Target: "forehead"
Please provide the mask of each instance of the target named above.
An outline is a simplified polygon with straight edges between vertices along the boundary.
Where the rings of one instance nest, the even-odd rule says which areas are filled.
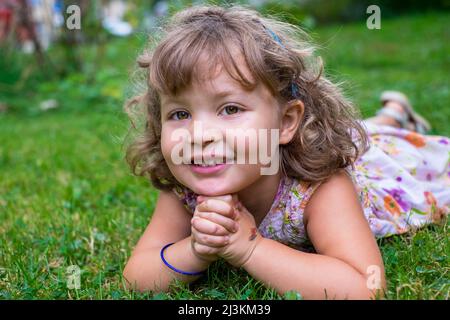
[[[233,54],[233,62],[225,61],[219,61],[211,58],[210,54],[204,53],[201,54],[193,67],[190,82],[183,88],[176,93],[175,96],[183,95],[188,92],[193,90],[205,94],[211,94],[217,96],[224,96],[238,92],[249,92],[253,90],[258,86],[258,82],[252,74],[248,67],[244,57],[236,48]],[[165,96],[173,96],[175,95],[166,92]]]
[[[234,70],[224,63],[218,63],[211,66],[208,65],[208,56],[201,56],[194,70],[192,79],[191,86],[199,86],[212,91],[220,91],[226,89],[242,89],[240,90],[251,89],[243,85],[240,78],[243,78],[252,83],[256,82],[245,62],[245,59],[241,56],[235,58],[236,64],[235,68],[239,70]]]
[[[230,82],[237,82],[246,87],[254,87],[257,81],[248,66],[248,64],[242,52],[235,46],[229,46],[229,54],[225,54],[217,55],[213,52],[202,52],[199,56],[193,68],[193,72],[191,81],[193,82],[202,83],[220,80]]]

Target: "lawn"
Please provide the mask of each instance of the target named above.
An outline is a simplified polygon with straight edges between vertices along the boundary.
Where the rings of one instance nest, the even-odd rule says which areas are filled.
[[[242,271],[229,268],[221,260],[210,267],[208,276],[189,286],[180,283],[174,284],[173,291],[167,294],[139,294],[124,290],[121,272],[133,247],[150,220],[157,194],[147,181],[132,176],[124,161],[124,141],[129,123],[118,101],[116,104],[64,109],[64,105],[58,109],[45,112],[6,112],[0,116],[0,299],[237,299],[283,299],[275,292],[265,287]],[[394,89],[405,91],[418,111],[426,115],[434,127],[433,134],[450,135],[450,95],[448,77],[450,66],[450,38],[448,24],[450,15],[441,12],[382,20],[382,30],[367,30],[365,21],[347,25],[313,29],[312,36],[321,45],[320,54],[324,57],[326,73],[337,80],[346,82],[347,94],[360,106],[364,116],[371,116],[379,105],[378,96],[383,89]],[[379,240],[386,267],[388,283],[388,299],[449,299],[448,224],[431,226],[410,234]],[[123,88],[127,87],[127,77],[140,40],[135,40],[128,50],[124,39],[109,42],[110,47],[119,47],[123,59],[115,60],[114,55],[106,56],[104,64],[114,68]],[[81,289],[68,289],[66,269],[71,265],[78,265],[81,271]],[[31,107],[38,101],[30,99]]]

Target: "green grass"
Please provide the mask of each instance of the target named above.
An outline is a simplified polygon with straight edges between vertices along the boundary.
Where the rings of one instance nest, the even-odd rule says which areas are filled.
[[[189,286],[178,282],[170,293],[156,295],[135,293],[124,290],[121,272],[133,247],[150,220],[157,194],[146,181],[132,177],[123,160],[123,139],[127,132],[128,120],[121,112],[120,106],[98,106],[90,111],[85,106],[81,112],[60,110],[44,113],[7,113],[0,116],[0,299],[149,299],[282,299],[273,290],[269,290],[242,271],[230,268],[220,260],[209,269],[208,276]],[[429,118],[436,134],[449,135],[450,97],[448,78],[449,62],[449,43],[448,14],[428,14],[383,21],[381,31],[368,31],[363,23],[313,30],[313,37],[325,47],[321,52],[325,59],[327,73],[348,83],[348,95],[360,106],[365,116],[372,115],[378,106],[378,95],[384,89],[397,89],[406,91],[415,107]],[[448,228],[445,224],[440,226],[430,226],[411,234],[379,240],[386,267],[389,299],[449,299]],[[66,288],[66,267],[77,264],[81,269],[81,289],[71,290]],[[125,75],[129,59],[116,65],[112,60],[105,61]]]

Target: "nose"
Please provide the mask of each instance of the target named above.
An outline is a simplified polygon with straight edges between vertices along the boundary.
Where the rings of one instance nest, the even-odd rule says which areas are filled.
[[[223,140],[224,131],[219,121],[216,121],[216,119],[204,118],[200,119],[198,118],[191,122],[190,132],[192,139],[193,146],[201,146],[201,148],[204,148],[210,144],[217,143]]]

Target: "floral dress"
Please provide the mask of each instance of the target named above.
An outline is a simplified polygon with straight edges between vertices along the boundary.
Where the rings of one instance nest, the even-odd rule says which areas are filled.
[[[355,163],[354,168],[346,168],[355,185],[364,214],[374,235],[378,238],[407,232],[425,225],[441,221],[450,212],[450,142],[448,138],[439,136],[426,136],[407,130],[364,122],[369,137],[370,147]],[[270,210],[259,225],[258,229],[262,236],[285,244],[296,249],[307,252],[314,252],[314,248],[308,238],[303,221],[304,210],[310,198],[319,185],[303,182],[291,177],[282,176],[275,198]],[[176,188],[172,189],[191,213],[195,211],[197,195],[187,188]]]

